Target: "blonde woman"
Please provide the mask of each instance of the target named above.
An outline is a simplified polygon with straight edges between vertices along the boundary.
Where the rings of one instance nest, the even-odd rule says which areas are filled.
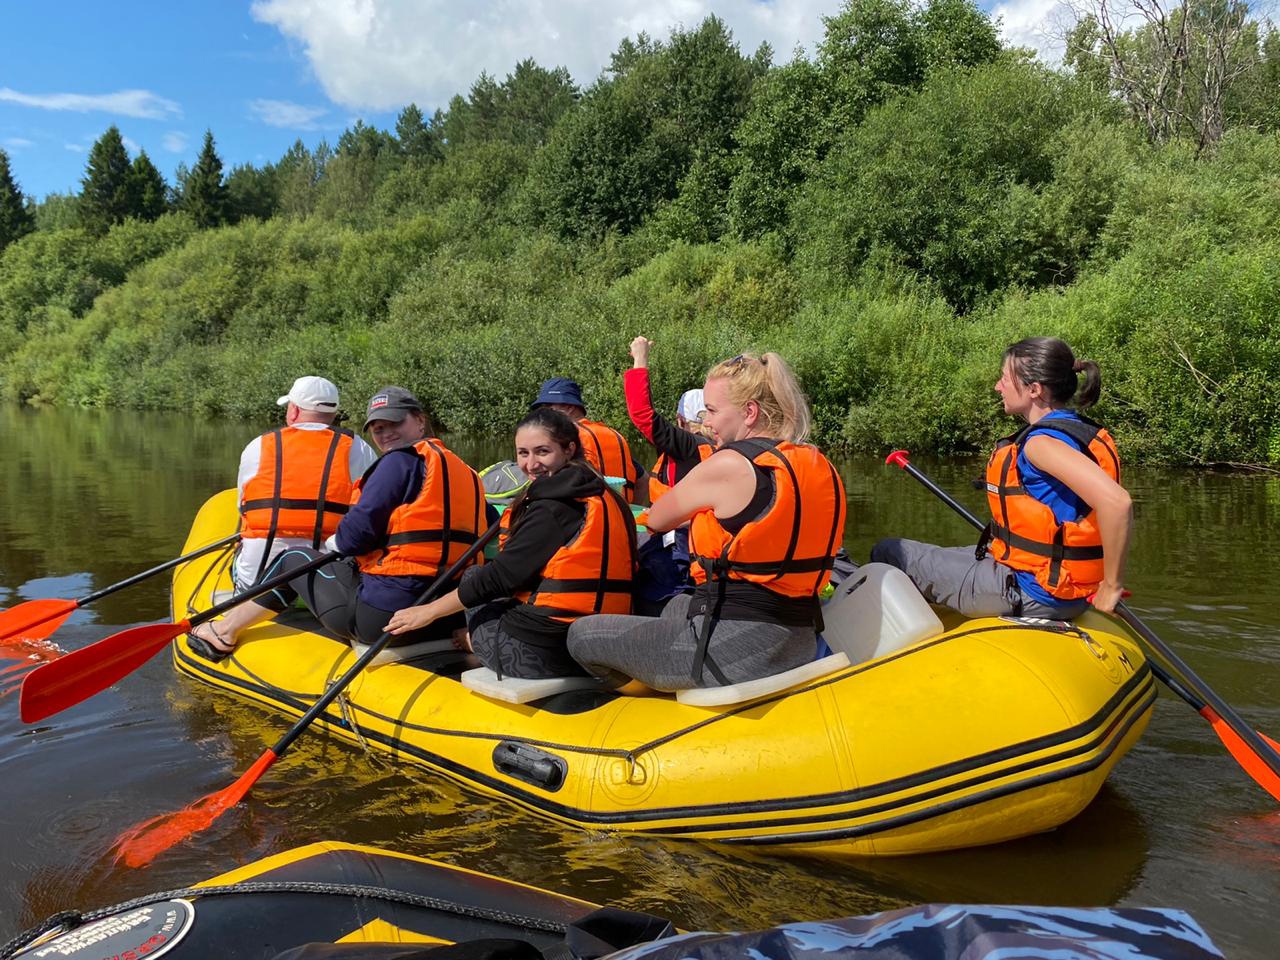
[[[722,446],[675,484],[649,511],[649,528],[662,533],[689,523],[695,588],[667,604],[661,617],[598,616],[582,618],[570,628],[569,653],[591,673],[618,681],[628,676],[661,691],[734,684],[782,672],[815,658],[819,592],[826,583],[843,537],[845,506],[843,485],[835,468],[816,448],[805,443],[810,424],[809,408],[789,366],[776,354],[743,354],[714,366],[704,386],[706,421]]]

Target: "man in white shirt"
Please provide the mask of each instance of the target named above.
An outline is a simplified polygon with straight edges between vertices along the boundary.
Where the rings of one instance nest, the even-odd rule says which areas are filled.
[[[257,581],[275,556],[288,548],[304,546],[318,549],[336,528],[349,505],[354,484],[378,458],[366,441],[335,425],[339,395],[336,385],[321,376],[306,376],[296,379],[288,393],[276,402],[286,408],[285,425],[250,441],[241,454],[237,483],[240,505],[242,538],[235,565],[236,588],[242,589]]]

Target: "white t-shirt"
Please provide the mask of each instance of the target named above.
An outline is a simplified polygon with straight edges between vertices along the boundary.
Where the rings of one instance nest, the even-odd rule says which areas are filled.
[[[255,581],[260,567],[266,542],[265,538],[246,538],[241,540],[236,560],[235,578],[238,589],[243,589]],[[243,493],[246,483],[257,474],[260,466],[262,436],[253,439],[242,451],[238,472],[237,489],[239,501],[243,501]],[[355,436],[350,447],[349,476],[354,484],[377,459],[377,454],[360,436]],[[311,538],[276,537],[272,542],[267,565],[280,553],[292,547],[311,547]],[[329,429],[327,424],[303,421],[283,429],[320,430]]]

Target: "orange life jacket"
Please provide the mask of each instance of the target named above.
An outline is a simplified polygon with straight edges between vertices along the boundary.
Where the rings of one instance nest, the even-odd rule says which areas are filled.
[[[814,446],[762,439],[751,439],[723,445],[720,449],[731,449],[748,458],[755,467],[773,471],[775,498],[763,514],[745,524],[737,534],[729,534],[709,508],[694,515],[690,531],[691,571],[699,584],[707,581],[708,570],[717,577],[754,583],[782,596],[794,598],[816,597],[829,580],[836,553],[842,544],[846,512],[844,488],[837,470]]]
[[[277,537],[308,538],[316,548],[336,530],[351,501],[353,486],[350,476],[349,459],[354,436],[351,431],[331,426],[325,429],[278,428],[261,436],[259,470],[244,486],[240,507],[242,536],[272,540]]]
[[[1000,563],[1015,570],[1030,572],[1051,595],[1064,600],[1085,597],[1095,592],[1103,577],[1103,547],[1093,508],[1076,520],[1059,524],[1051,507],[1026,493],[1016,464],[1021,447],[1032,433],[1053,430],[1069,435],[1084,453],[1118,483],[1121,469],[1115,443],[1107,430],[1089,419],[1054,419],[1027,426],[998,442],[986,467],[986,487],[992,518],[978,545],[979,559],[987,552]]]
[[[626,438],[618,431],[602,423],[584,419],[577,422],[580,440],[582,444],[584,457],[604,476],[622,478],[624,482],[624,498],[629,504],[635,501],[635,489],[639,476]]]
[[[635,526],[631,511],[619,495],[609,490],[600,494],[579,499],[586,507],[583,525],[577,535],[555,553],[543,568],[542,577],[534,589],[516,592],[515,598],[559,622],[570,623],[582,616],[594,614],[630,614],[632,609],[632,583],[636,565]]]
[[[675,479],[676,461],[664,452],[658,458],[651,470],[648,479],[649,500],[651,505],[657,502],[659,498],[670,489],[673,484],[665,481]],[[718,449],[710,443],[700,443],[697,447],[699,462],[704,461]]]
[[[458,560],[468,547],[475,542],[485,526],[485,504],[482,483],[474,470],[435,438],[428,438],[414,444],[413,449],[424,461],[426,475],[416,499],[394,509],[388,519],[386,546],[357,557],[362,573],[386,576],[414,576],[432,578]],[[353,503],[358,501],[363,479],[357,483]]]

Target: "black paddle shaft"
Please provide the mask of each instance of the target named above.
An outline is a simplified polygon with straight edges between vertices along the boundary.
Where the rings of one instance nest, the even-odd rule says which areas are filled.
[[[385,630],[381,635],[325,692],[299,720],[271,749],[277,759],[282,756],[296,739],[329,705],[371,661],[387,647],[394,635]],[[500,529],[501,521],[497,521],[482,534],[458,560],[425,589],[413,605],[421,605],[435,598],[440,589],[451,581],[487,544]]]
[[[143,581],[152,576],[213,552],[234,542],[240,538],[240,534],[236,533],[149,569],[117,583],[108,586],[75,601],[77,607],[82,607],[99,599]]]
[[[335,551],[322,554],[308,562],[267,580],[256,583],[244,591],[190,618],[187,622],[187,626],[194,626],[206,622],[247,601],[255,598],[286,584],[300,576],[340,558],[343,555]]]
[[[1117,604],[1116,614],[1130,626],[1162,657],[1169,662],[1181,677],[1182,683],[1171,683],[1169,674],[1152,662],[1153,672],[1173,691],[1199,712],[1208,704],[1255,753],[1276,776],[1280,777],[1280,755],[1268,744],[1223,700],[1163,641],[1122,601]],[[985,528],[980,520],[906,459],[905,455],[891,458],[892,462],[902,467],[945,503],[979,530]],[[1195,696],[1188,696],[1188,690]]]

